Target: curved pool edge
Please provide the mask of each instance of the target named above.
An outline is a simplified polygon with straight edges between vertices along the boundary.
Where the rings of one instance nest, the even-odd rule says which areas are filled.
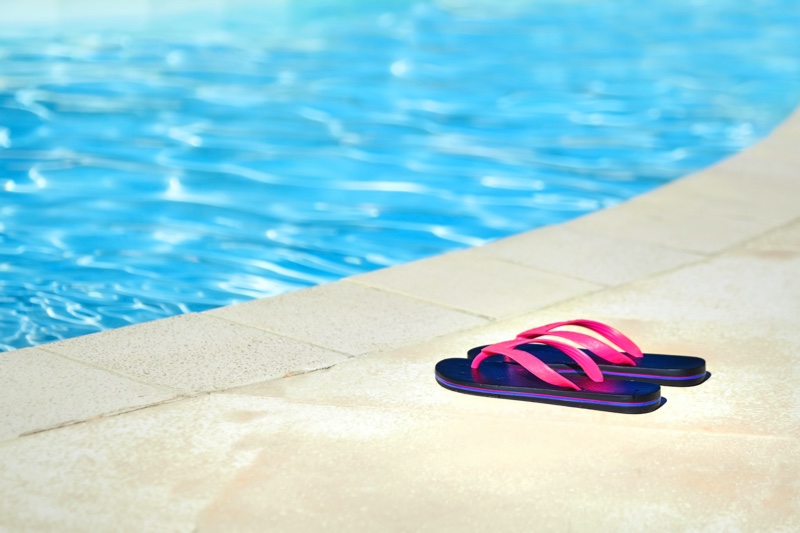
[[[800,218],[800,176],[800,108],[764,140],[730,158],[626,202],[562,224],[532,230],[476,248],[449,253],[286,294],[188,315],[183,315],[4,353],[5,375],[30,372],[40,364],[58,369],[49,377],[29,378],[44,397],[56,400],[67,391],[58,387],[77,378],[86,385],[85,399],[72,408],[60,404],[54,413],[15,412],[1,439],[201,393],[216,392],[334,366],[346,360],[410,346],[422,347],[438,338],[460,332],[515,331],[504,327],[559,304],[652,278],[689,265],[705,262],[744,242],[779,228]],[[30,399],[30,410],[37,411],[39,402]]]

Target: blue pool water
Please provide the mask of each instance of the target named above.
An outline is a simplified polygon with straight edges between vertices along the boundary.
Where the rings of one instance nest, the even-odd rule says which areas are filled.
[[[0,351],[280,293],[486,241],[546,224],[559,222],[620,202],[729,155],[764,136],[797,105],[800,94],[800,7],[791,0],[549,1],[323,1],[278,3],[208,15],[157,16],[148,24],[70,25],[31,29],[0,26]]]

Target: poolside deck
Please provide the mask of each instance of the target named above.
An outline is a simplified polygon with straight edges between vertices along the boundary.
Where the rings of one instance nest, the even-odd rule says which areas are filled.
[[[480,248],[441,256],[286,295],[125,328],[0,355],[0,531],[294,531],[605,530],[797,531],[800,524],[800,123],[799,111],[764,142],[719,164],[619,206],[580,219],[505,239]],[[698,388],[664,388],[667,405],[648,415],[622,415],[460,395],[437,386],[432,373],[437,360],[461,355],[475,345],[506,339],[535,324],[578,317],[608,321],[631,335],[648,351],[705,356],[712,378]]]

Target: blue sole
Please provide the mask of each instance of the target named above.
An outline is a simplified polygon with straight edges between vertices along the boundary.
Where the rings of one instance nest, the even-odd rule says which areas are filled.
[[[571,378],[582,390],[576,391],[551,385],[537,378],[519,365],[511,365],[501,361],[484,361],[478,369],[474,370],[470,367],[471,361],[463,358],[444,359],[437,364],[435,372],[437,382],[442,386],[453,391],[481,396],[494,397],[621,413],[638,414],[654,411],[660,407],[663,402],[659,386],[651,383],[628,381],[607,381],[596,383],[583,376]]]

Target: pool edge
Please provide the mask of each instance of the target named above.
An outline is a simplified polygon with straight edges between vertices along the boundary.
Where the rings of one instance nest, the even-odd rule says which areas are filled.
[[[331,367],[355,357],[365,357],[401,347],[423,346],[442,336],[498,325],[557,304],[644,280],[724,254],[727,250],[798,219],[800,208],[792,200],[800,191],[795,169],[800,168],[800,150],[793,149],[800,139],[800,107],[769,135],[753,146],[718,163],[618,205],[560,224],[514,235],[477,248],[453,252],[285,294],[203,312],[145,323],[10,352],[17,358],[27,352],[61,357],[72,370],[64,370],[63,380],[91,369],[93,380],[114,382],[114,386],[133,392],[145,386],[157,405],[164,400],[222,391]],[[12,437],[124,410],[126,406],[115,400],[106,408],[100,405],[42,424],[34,420]],[[627,260],[593,261],[613,253]],[[139,399],[128,407],[142,408]]]

